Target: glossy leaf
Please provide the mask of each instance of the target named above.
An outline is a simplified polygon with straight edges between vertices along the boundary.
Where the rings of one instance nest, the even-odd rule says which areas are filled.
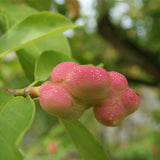
[[[60,120],[60,121],[64,126],[67,132],[75,145],[81,156],[83,160],[109,160],[109,158],[107,154],[102,146],[93,136],[85,127],[84,125],[77,120],[75,121],[70,121]]]
[[[38,40],[46,37],[52,35],[63,32],[64,31],[71,28],[75,28],[76,26],[71,21],[67,19],[63,16],[59,14],[55,13],[47,12],[40,12],[42,13],[37,13],[27,17],[23,20],[17,23],[4,35],[0,38],[0,47],[1,45],[0,52],[0,57],[14,50],[17,50],[24,47],[26,45],[34,42]]]
[[[35,111],[34,105],[32,101],[28,96],[28,98],[18,97],[14,97],[8,93],[4,92],[5,91],[0,90],[0,138],[0,159],[3,160],[23,160],[22,156],[18,150],[18,146],[22,138],[29,127],[33,119],[34,113],[34,109]]]
[[[51,72],[54,67],[58,64],[65,61],[75,61],[72,58],[64,54],[60,53],[56,51],[47,51],[43,52],[37,60],[35,72],[35,79],[38,80],[43,80],[43,81],[47,79],[48,78],[49,78]]]

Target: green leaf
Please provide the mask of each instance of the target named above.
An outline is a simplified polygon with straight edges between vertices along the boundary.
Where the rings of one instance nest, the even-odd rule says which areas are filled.
[[[17,51],[16,50],[17,56],[21,65],[26,76],[30,81],[34,81],[34,73],[35,63],[37,58],[40,54],[41,53],[39,49],[40,48],[38,48],[33,44],[31,44],[27,46],[22,49],[21,49]]]
[[[5,34],[0,38],[0,47],[1,45],[0,52],[0,57],[14,50],[18,50],[18,49],[22,48],[28,44],[32,43],[38,40],[54,34],[60,33],[68,29],[77,27],[77,25],[74,25],[71,21],[67,19],[63,16],[59,14],[55,13],[47,12],[40,12],[42,13],[37,13],[27,17],[23,20],[17,23]]]
[[[0,90],[0,138],[0,159],[3,160],[21,160],[23,159],[21,154],[20,153],[17,148],[19,144],[25,133],[29,127],[33,119],[35,109],[34,105],[32,101],[29,97],[25,98],[21,97],[14,97],[8,93],[4,92],[5,91]]]
[[[64,126],[67,132],[71,138],[73,142],[78,150],[83,160],[109,160],[109,157],[102,146],[93,136],[78,120],[74,121],[69,121],[61,120],[60,118],[60,121]]]
[[[29,80],[30,79],[32,82],[34,79],[34,72],[36,59],[38,58],[40,54],[46,50],[54,50],[67,55],[70,56],[71,56],[71,52],[69,44],[67,38],[62,34],[58,34],[48,37],[45,38],[38,41],[33,44],[31,44],[18,51],[17,50],[17,55],[25,73]]]
[[[0,13],[3,13],[5,15],[6,19],[6,23],[8,24],[7,29],[14,25],[14,24],[28,16],[33,14],[37,12],[36,10],[30,7],[25,6],[27,5],[18,4],[14,2],[16,1],[6,0],[0,0]]]
[[[31,6],[31,7],[36,8],[36,9],[41,11],[44,10],[49,10],[51,7],[52,0],[44,0],[46,1],[42,0],[25,0],[25,2]]]
[[[41,80],[43,81],[49,78],[51,72],[54,67],[58,64],[65,61],[75,61],[72,58],[64,54],[60,53],[56,51],[47,51],[43,52],[37,60],[35,71],[35,79],[37,80]]]

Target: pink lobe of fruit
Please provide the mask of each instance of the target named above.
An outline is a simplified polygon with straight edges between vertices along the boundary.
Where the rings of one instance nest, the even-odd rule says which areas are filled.
[[[105,98],[106,94],[110,91],[109,90],[111,83],[111,79],[107,71],[102,68],[85,65],[81,65],[81,66],[74,67],[74,68],[66,77],[64,81],[64,86],[73,96],[83,100],[87,102],[88,101],[94,103],[98,100],[101,99]]]
[[[128,90],[120,95],[119,99],[121,102],[121,103],[124,107],[126,109],[127,115],[132,113],[136,111],[138,108],[140,104],[140,98],[138,94],[132,89],[128,88]]]
[[[94,114],[96,119],[102,124],[108,126],[116,126],[120,124],[124,118],[125,114],[125,112],[123,108],[123,107],[118,104],[115,103],[110,106],[104,102],[103,104],[95,106],[94,109]]]
[[[67,110],[73,106],[73,103],[71,98],[69,94],[66,90],[55,84],[51,83],[47,84],[45,84],[40,87],[40,103],[43,109],[47,112],[55,115],[60,116],[66,112],[67,112]]]
[[[51,75],[51,81],[55,83],[59,83],[63,81],[67,74],[76,66],[77,66],[79,65],[73,62],[64,62],[59,64],[52,70]]]
[[[128,87],[128,83],[126,77],[121,74],[117,72],[111,71],[112,72],[108,72],[112,80],[111,91],[112,94],[114,95],[118,95],[122,93],[126,90],[127,90]]]

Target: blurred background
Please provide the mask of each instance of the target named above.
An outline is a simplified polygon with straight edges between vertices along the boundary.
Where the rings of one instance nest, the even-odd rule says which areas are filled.
[[[72,51],[73,57],[81,64],[90,64],[102,66],[108,71],[116,71],[122,73],[127,77],[130,87],[136,90],[139,94],[141,98],[141,105],[137,112],[125,119],[120,126],[112,128],[103,126],[98,123],[93,116],[92,109],[88,110],[80,119],[102,144],[109,154],[112,160],[160,160],[160,70],[160,0],[154,0],[81,0],[12,0],[21,5],[27,5],[41,11],[48,10],[52,12],[57,12],[64,15],[73,21],[74,23],[84,25],[74,30],[69,30],[64,33],[68,38]],[[30,129],[25,136],[21,144],[21,148],[26,156],[26,160],[48,160],[52,159],[61,160],[80,160],[79,155],[63,128],[59,123],[57,118],[49,115],[43,111],[37,100],[35,120]],[[27,86],[30,82],[25,76],[17,57],[15,53],[13,52],[1,58],[0,65],[0,88],[21,88]],[[0,35],[3,35],[4,31],[0,22]],[[0,21],[3,21],[3,16],[1,16]]]

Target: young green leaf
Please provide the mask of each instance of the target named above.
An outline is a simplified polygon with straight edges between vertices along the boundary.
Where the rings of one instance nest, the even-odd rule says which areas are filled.
[[[21,160],[23,159],[21,154],[20,153],[17,148],[20,142],[26,131],[29,127],[33,119],[35,109],[34,104],[30,98],[17,97],[13,97],[12,95],[1,90],[0,91],[0,139],[0,159],[3,160]]]
[[[41,80],[43,81],[47,79],[50,75],[53,68],[58,64],[65,61],[75,61],[72,58],[64,54],[60,53],[56,51],[46,51],[42,53],[37,60],[35,71],[35,79],[37,80]]]
[[[77,25],[74,25],[71,21],[67,19],[63,16],[59,14],[55,13],[47,12],[40,12],[42,13],[37,13],[29,16],[14,25],[9,29],[7,33],[3,35],[0,39],[0,47],[1,45],[0,52],[0,57],[12,51],[22,48],[28,44],[32,43],[38,40],[54,34],[61,33],[66,30],[68,29],[77,27]]]
[[[61,120],[60,118],[60,121],[64,126],[67,132],[71,138],[73,142],[78,150],[83,160],[109,160],[109,157],[102,146],[93,136],[85,127],[84,125],[77,120],[75,121],[69,121]]]

